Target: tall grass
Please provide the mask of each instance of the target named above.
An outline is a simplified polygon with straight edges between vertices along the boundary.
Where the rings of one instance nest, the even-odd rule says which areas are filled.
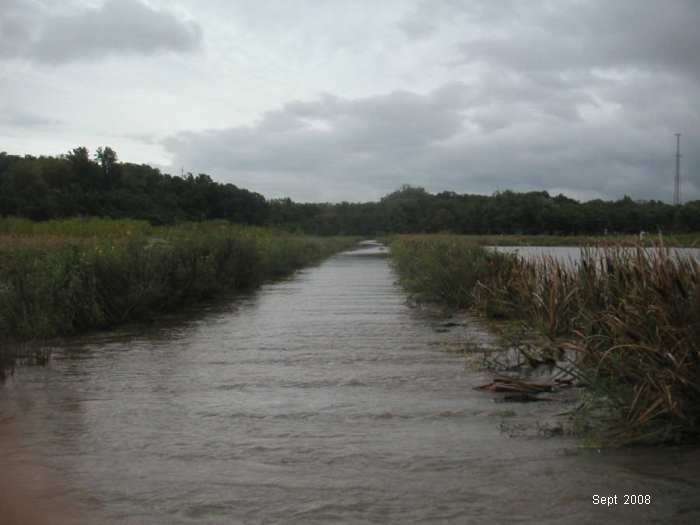
[[[268,279],[283,276],[303,266],[311,264],[354,243],[353,238],[315,238],[288,234],[267,229],[236,226],[221,222],[184,224],[180,226],[155,228],[139,221],[79,220],[55,221],[39,224],[23,221],[2,220],[0,228],[5,232],[0,238],[0,340],[22,340],[72,334],[91,329],[108,327],[128,320],[147,319],[161,311],[174,309],[183,304],[212,297],[223,292],[249,289]]]
[[[420,299],[442,302],[451,306],[461,308],[472,306],[475,298],[473,292],[477,284],[488,276],[504,273],[502,266],[509,266],[516,263],[516,257],[508,255],[497,256],[477,245],[457,236],[447,235],[416,235],[398,237],[391,244],[391,253],[393,262],[403,286]]]
[[[401,280],[408,288],[424,297],[463,307],[470,306],[491,318],[520,320],[552,341],[546,347],[564,350],[571,360],[572,372],[589,387],[583,413],[602,415],[607,424],[601,427],[588,422],[599,438],[611,443],[626,443],[695,440],[700,436],[700,264],[690,256],[682,257],[661,246],[655,248],[602,246],[585,250],[581,261],[575,268],[546,257],[531,262],[474,247],[472,242],[458,237],[401,237],[392,244],[392,254]]]
[[[101,237],[108,236],[112,238],[142,234],[148,234],[155,229],[147,221],[133,220],[116,220],[96,218],[77,218],[40,222],[32,221],[28,219],[8,217],[10,218],[0,218],[0,235],[10,235],[18,237],[37,236],[55,236],[75,238],[90,237]]]

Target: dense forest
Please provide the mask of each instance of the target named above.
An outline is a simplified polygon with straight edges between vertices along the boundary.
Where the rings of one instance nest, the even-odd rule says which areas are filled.
[[[86,147],[79,147],[60,157],[21,157],[0,153],[0,215],[24,217],[36,220],[82,216],[144,219],[158,225],[187,221],[227,219],[233,222],[249,224],[262,224],[266,221],[267,204],[263,196],[237,187],[231,184],[218,184],[205,174],[195,176],[188,174],[183,177],[167,175],[150,166],[118,162],[117,155],[110,147],[99,148],[92,160]]]
[[[358,203],[296,203],[288,199],[267,200],[261,195],[230,184],[217,183],[206,174],[178,176],[164,174],[151,166],[119,162],[116,153],[109,147],[99,148],[92,159],[85,147],[79,147],[60,157],[16,156],[0,152],[0,216],[16,216],[38,220],[82,216],[145,219],[156,225],[212,219],[224,219],[238,223],[275,226],[292,230],[322,235],[439,232],[482,234],[584,234],[700,231],[700,200],[674,206],[658,201],[636,201],[628,197],[615,201],[594,200],[581,203],[563,195],[551,196],[546,191],[521,193],[506,191],[487,196],[447,192],[432,194],[419,187],[405,186],[376,202]]]

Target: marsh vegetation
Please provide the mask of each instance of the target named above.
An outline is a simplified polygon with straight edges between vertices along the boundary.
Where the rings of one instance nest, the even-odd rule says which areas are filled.
[[[357,239],[346,237],[317,238],[257,227],[238,226],[223,222],[187,223],[171,227],[155,227],[144,221],[129,220],[75,219],[37,223],[23,219],[0,219],[0,331],[3,340],[22,340],[74,334],[90,329],[110,327],[126,321],[148,319],[158,312],[174,309],[183,304],[211,298],[222,293],[250,289],[267,279],[280,277],[352,245]]]
[[[531,260],[486,249],[465,238],[456,236],[401,236],[392,242],[393,261],[405,288],[424,299],[441,302],[459,308],[470,308],[490,319],[521,323],[542,337],[539,360],[563,363],[579,384],[586,386],[586,393],[579,408],[579,426],[598,442],[617,443],[657,442],[697,440],[700,427],[700,266],[695,258],[678,254],[661,245],[651,249],[606,245],[585,249],[579,263],[573,267],[547,255]]]

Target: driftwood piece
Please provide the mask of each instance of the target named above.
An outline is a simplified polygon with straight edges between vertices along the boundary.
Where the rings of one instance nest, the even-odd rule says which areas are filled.
[[[545,383],[528,381],[506,377],[497,377],[490,383],[476,387],[474,389],[500,393],[508,393],[535,394],[543,392],[552,392],[556,385],[551,383]]]
[[[539,397],[535,394],[527,393],[509,393],[505,394],[501,400],[503,402],[517,402],[521,403],[532,402],[553,401],[549,398]]]

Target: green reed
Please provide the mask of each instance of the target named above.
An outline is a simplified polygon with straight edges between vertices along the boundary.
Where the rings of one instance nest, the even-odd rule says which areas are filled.
[[[78,333],[89,329],[109,327],[130,320],[148,319],[160,312],[228,292],[249,289],[268,279],[282,276],[350,246],[357,241],[352,238],[318,238],[294,235],[263,228],[238,226],[220,222],[185,224],[173,227],[152,227],[137,221],[114,221],[95,219],[82,224],[80,220],[55,221],[39,224],[18,221],[13,229],[9,220],[2,221],[4,234],[0,236],[0,341],[41,338]]]

